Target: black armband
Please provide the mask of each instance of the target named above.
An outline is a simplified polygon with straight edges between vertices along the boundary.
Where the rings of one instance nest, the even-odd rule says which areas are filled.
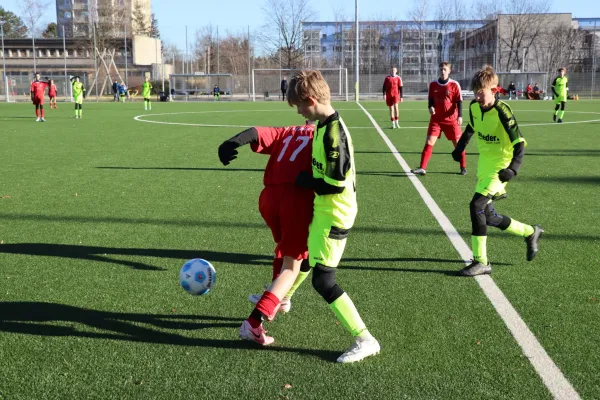
[[[400,98],[403,98],[403,86],[400,86],[399,89]]]
[[[461,118],[462,118],[462,101],[458,101],[457,103],[458,117]]]

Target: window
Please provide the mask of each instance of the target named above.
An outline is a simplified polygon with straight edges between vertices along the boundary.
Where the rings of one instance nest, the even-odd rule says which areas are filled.
[[[323,53],[326,52],[327,48],[324,46],[323,45],[322,50]]]
[[[326,39],[327,38],[327,34],[322,34],[322,39]]]

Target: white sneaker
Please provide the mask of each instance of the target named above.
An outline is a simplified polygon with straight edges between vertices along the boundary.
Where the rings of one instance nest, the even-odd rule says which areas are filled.
[[[426,175],[426,170],[420,167],[410,171],[415,175],[419,175],[423,176]]]
[[[337,359],[337,362],[342,363],[351,363],[360,361],[366,357],[378,354],[380,351],[380,345],[376,339],[362,341],[357,338],[352,346]]]
[[[46,122],[45,118],[42,117],[41,120],[41,122]]]
[[[36,122],[40,122],[41,120],[42,119],[38,117],[37,119],[36,117]]]
[[[291,299],[287,297],[284,297],[281,301],[280,306],[278,310],[278,312],[286,313],[290,311],[291,307]],[[262,295],[260,294],[253,294],[248,297],[248,300],[252,303],[256,305],[260,299]]]

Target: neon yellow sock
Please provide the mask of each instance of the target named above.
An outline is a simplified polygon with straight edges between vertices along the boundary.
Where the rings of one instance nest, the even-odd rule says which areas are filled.
[[[472,236],[472,246],[473,256],[474,260],[486,265],[488,264],[487,251],[487,236]]]
[[[559,111],[559,109],[556,109],[554,115],[558,115]]]
[[[300,271],[294,283],[290,289],[287,293],[285,297],[290,298],[294,295],[295,292],[308,276],[310,273],[310,269],[308,272],[304,272]]]
[[[564,114],[564,110],[560,110],[558,114],[558,118],[561,119],[563,118]]]
[[[511,222],[509,226],[506,230],[508,232],[514,235],[518,236],[527,237],[533,234],[534,233],[534,229],[531,225],[527,225],[513,219],[511,219]]]
[[[367,329],[352,301],[346,293],[345,293],[329,305],[339,320],[353,336],[357,336]]]

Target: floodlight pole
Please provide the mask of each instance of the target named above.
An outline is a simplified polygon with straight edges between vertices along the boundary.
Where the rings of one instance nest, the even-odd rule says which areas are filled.
[[[7,103],[9,100],[8,88],[8,84],[6,72],[5,56],[4,51],[4,33],[3,28],[4,22],[3,22],[1,23],[0,24],[0,31],[2,50],[3,71],[2,80],[3,78],[3,83],[5,87],[5,97]]]
[[[125,64],[125,85],[128,89],[128,60],[127,41],[127,25],[124,25],[124,44]]]
[[[64,25],[62,25],[63,43],[63,49],[64,67],[65,87],[65,101],[67,101],[68,100],[67,95],[69,91],[68,90],[68,81],[69,83],[67,76],[67,61],[66,46],[66,42]]]
[[[358,0],[355,0],[355,99],[358,103],[359,99],[359,15]]]

